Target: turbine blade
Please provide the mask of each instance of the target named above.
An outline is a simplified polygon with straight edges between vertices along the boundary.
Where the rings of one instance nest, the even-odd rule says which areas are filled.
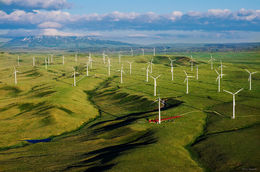
[[[234,93],[237,94],[244,89],[242,88],[236,92]]]
[[[215,72],[219,75],[218,71],[215,69]]]
[[[184,72],[187,77],[187,74],[185,70],[184,71]]]
[[[246,69],[244,70],[250,74],[250,71]]]
[[[223,91],[233,95],[233,93],[229,91],[225,90],[223,90]]]

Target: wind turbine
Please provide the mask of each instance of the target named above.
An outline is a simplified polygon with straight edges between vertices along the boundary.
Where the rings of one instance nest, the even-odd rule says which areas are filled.
[[[130,61],[126,62],[129,63],[129,72],[131,76],[132,64],[134,62],[128,62]]]
[[[164,47],[164,55],[166,55],[166,51],[167,51],[166,47]]]
[[[193,59],[192,54],[190,59],[191,67],[191,71],[193,71]]]
[[[153,56],[157,55],[156,54],[156,50],[157,49],[153,48]]]
[[[232,118],[235,119],[235,95],[239,93],[239,92],[243,90],[243,88],[241,88],[241,89],[234,93],[231,92],[226,90],[222,90],[228,93],[233,95],[233,114]]]
[[[92,62],[93,62],[92,58],[91,53],[89,53],[89,58],[88,56],[89,59],[90,67],[92,70]]]
[[[48,55],[48,65],[50,65],[50,59]]]
[[[73,68],[73,75],[74,79],[73,86],[76,86],[76,74],[78,74],[78,71],[77,73],[74,67]]]
[[[217,70],[215,69],[216,74],[217,72],[218,78],[217,76],[216,81],[218,81],[218,92],[220,92],[220,85],[221,79],[224,74],[219,74]]]
[[[133,56],[133,49],[131,47],[131,56]]]
[[[189,78],[195,77],[193,76],[188,76],[185,70],[184,72],[186,76],[185,80],[183,81],[187,83],[186,90],[186,94],[190,93],[189,92],[189,88],[188,84]]]
[[[123,69],[123,65],[122,65],[120,70],[121,76],[120,82],[122,85],[123,81],[123,73],[124,73]]]
[[[156,77],[151,76],[154,80],[154,96],[156,96],[156,90],[157,84],[157,80],[160,76],[160,75]]]
[[[17,74],[19,71],[18,72],[14,66],[14,81],[16,86],[17,84]]]
[[[63,54],[62,60],[63,66],[65,63],[65,58]]]
[[[89,76],[89,62],[86,62],[86,66],[85,64],[86,68],[86,76]]]
[[[146,82],[150,81],[149,80],[149,69],[150,65],[149,63],[146,69]]]
[[[150,73],[152,73],[152,69],[153,61],[153,57],[150,62],[147,63],[150,64]]]
[[[207,62],[211,62],[211,70],[213,70],[213,61],[215,61],[215,60],[212,56],[211,54],[211,57],[209,61]]]
[[[48,65],[47,60],[45,56],[45,68],[47,71]]]
[[[161,98],[159,96],[158,99],[157,99],[153,102],[158,102],[158,124],[162,123],[161,122],[161,105],[160,107],[162,100],[161,102]]]
[[[144,48],[140,49],[142,50],[142,54],[144,57]]]
[[[103,63],[106,64],[106,56],[104,50],[102,56],[103,54]]]
[[[222,59],[220,62],[221,65],[219,66],[221,71],[220,70],[221,74],[221,79],[223,75],[222,76],[223,72],[223,67],[225,67],[222,63]]]
[[[35,66],[35,57],[33,57],[33,66]]]
[[[108,63],[108,74],[110,77],[110,72],[111,62],[109,57],[107,57]]]
[[[173,62],[177,60],[172,60],[170,57],[169,59],[171,63],[171,69],[172,81],[174,80],[174,73],[173,66]]]
[[[252,88],[251,84],[252,80],[252,74],[258,73],[256,72],[250,72],[249,70],[245,69],[247,73],[248,71],[249,75],[249,79],[248,77],[249,85],[249,90],[253,89]]]

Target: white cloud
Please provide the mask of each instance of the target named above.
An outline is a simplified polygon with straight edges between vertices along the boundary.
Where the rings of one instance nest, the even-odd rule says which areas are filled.
[[[63,26],[61,24],[54,22],[46,22],[39,24],[38,27],[41,28],[60,28]]]
[[[181,18],[183,15],[184,14],[180,11],[173,11],[170,16],[169,19],[173,21],[174,21]]]
[[[69,6],[69,5],[66,0],[0,0],[0,4],[1,3],[5,5],[10,6],[12,5],[16,7],[28,8],[37,9],[57,9],[68,8]]]
[[[39,35],[54,36],[81,36],[80,34],[68,32],[59,31],[55,29],[43,29]]]
[[[228,9],[222,9],[224,10],[220,9],[209,9],[207,14],[210,16],[221,17],[227,17],[233,13]]]

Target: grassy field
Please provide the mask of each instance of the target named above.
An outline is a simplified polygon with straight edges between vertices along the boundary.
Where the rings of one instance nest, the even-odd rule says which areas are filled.
[[[248,74],[243,70],[259,71],[260,63],[260,52],[220,52],[212,54],[215,59],[214,68],[218,69],[221,59],[225,66],[224,71],[225,75],[221,84],[221,88],[234,92],[241,88],[245,89],[236,96],[237,119],[231,119],[232,113],[232,95],[223,92],[217,93],[216,74],[214,70],[210,70],[209,53],[200,52],[192,54],[199,68],[199,79],[193,78],[189,80],[189,94],[186,94],[186,89],[184,69],[190,75],[196,76],[196,67],[191,71],[188,53],[154,56],[153,76],[161,75],[157,82],[157,92],[166,103],[162,108],[162,118],[180,115],[182,117],[171,121],[163,122],[159,125],[148,123],[148,119],[158,119],[158,103],[154,103],[157,97],[153,96],[153,79],[149,77],[149,82],[145,82],[147,63],[153,56],[123,56],[120,64],[117,55],[111,54],[111,74],[109,78],[107,63],[103,64],[102,55],[93,54],[93,68],[89,70],[90,76],[86,76],[86,64],[88,54],[79,54],[77,63],[74,59],[74,54],[65,54],[65,65],[62,64],[62,54],[56,53],[52,63],[45,70],[44,59],[49,54],[20,54],[20,66],[16,66],[18,54],[0,53],[0,131],[1,135],[0,146],[0,171],[101,171],[105,170],[112,171],[233,171],[259,169],[259,122],[260,74],[253,74],[252,91],[249,91]],[[24,141],[30,139],[44,139],[49,137],[52,141],[33,144]],[[176,59],[174,66],[174,81],[171,81],[170,64],[168,58]],[[72,66],[77,69],[77,86],[73,87]],[[18,71],[18,84],[14,86],[14,65]],[[124,68],[123,83],[120,83],[120,74],[119,70],[122,64]],[[32,67],[32,59],[35,55],[36,59],[36,66]],[[128,61],[133,61],[131,76]]]

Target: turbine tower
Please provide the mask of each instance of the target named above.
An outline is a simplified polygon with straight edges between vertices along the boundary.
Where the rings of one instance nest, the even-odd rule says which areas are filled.
[[[235,95],[239,93],[239,92],[243,90],[243,88],[241,88],[241,89],[234,93],[231,92],[226,90],[222,90],[228,93],[233,95],[233,114],[232,118],[235,119]]]
[[[171,68],[171,77],[173,82],[174,78],[174,71],[173,68],[174,70],[173,66],[173,62],[177,60],[172,60],[170,57],[169,59],[171,63],[170,62]]]
[[[149,80],[149,69],[150,65],[149,63],[146,69],[146,82],[150,81]]]
[[[213,70],[213,63],[215,60],[212,56],[211,54],[211,57],[209,61],[207,62],[211,62],[211,70]]]
[[[47,71],[48,66],[47,59],[45,56],[45,68]]]
[[[142,48],[142,54],[144,57],[144,48]]]
[[[16,86],[17,84],[17,74],[19,71],[18,72],[14,66],[14,81]]]
[[[111,62],[109,57],[107,57],[108,63],[108,76],[110,76],[110,72]]]
[[[218,92],[220,92],[220,85],[221,79],[224,74],[219,74],[217,70],[215,68],[215,71],[217,74],[218,75],[216,79],[216,82],[218,82]]]
[[[249,90],[253,89],[252,88],[252,83],[251,85],[252,79],[252,75],[258,72],[250,72],[249,70],[245,69],[247,73],[248,71],[249,75],[249,79],[248,77],[249,85]]]
[[[150,62],[147,63],[150,64],[150,73],[152,73],[152,69],[153,61],[153,57]]]
[[[188,76],[185,70],[184,72],[186,76],[185,81],[184,79],[184,84],[186,82],[187,83],[186,90],[186,94],[190,93],[189,92],[189,88],[188,84],[189,78],[195,77],[193,76]]]
[[[33,66],[35,66],[35,57],[33,57]]]
[[[89,62],[86,62],[86,66],[85,64],[86,68],[86,76],[89,76]]]
[[[196,78],[198,81],[199,77],[199,73],[198,64],[196,67]]]
[[[63,66],[65,63],[65,58],[63,54],[62,60]]]
[[[158,124],[162,123],[161,122],[161,106],[160,106],[162,101],[160,97],[158,97],[158,99],[153,102],[158,102]]]
[[[154,80],[154,96],[156,96],[156,90],[157,84],[157,80],[160,76],[160,75],[156,77],[151,76]]]
[[[221,79],[223,75],[222,76],[223,72],[223,67],[227,67],[222,64],[222,59],[220,62],[221,65],[220,66],[219,65],[220,69],[221,74],[220,72],[221,75]]]
[[[20,57],[18,55],[17,60],[17,65],[20,66]]]
[[[153,48],[153,56],[157,55],[156,54],[156,50],[157,49]]]
[[[78,71],[77,73],[74,67],[73,68],[73,75],[74,79],[73,86],[76,86],[76,74],[78,74]]]
[[[191,67],[191,71],[193,71],[193,59],[192,54],[190,59]]]
[[[130,52],[131,50],[131,56],[133,56],[133,49],[131,48]]]
[[[132,63],[134,62],[128,62],[130,61],[126,62],[129,63],[129,70],[130,76],[132,72],[131,73],[132,69]]]
[[[121,76],[120,82],[122,85],[123,81],[123,73],[124,73],[123,69],[123,65],[122,65],[120,70]]]

